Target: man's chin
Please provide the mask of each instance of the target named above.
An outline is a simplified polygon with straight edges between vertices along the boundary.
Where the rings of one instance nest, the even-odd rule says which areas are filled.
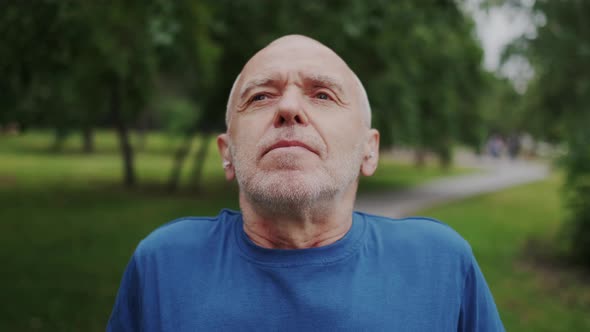
[[[282,171],[280,172],[272,172],[272,174],[259,174],[255,180],[251,182],[243,188],[247,195],[254,201],[267,207],[282,208],[311,205],[332,195],[335,194],[335,190],[325,182],[300,171]]]
[[[292,173],[296,175],[301,175],[314,176],[314,172],[319,168],[311,163],[296,162],[298,163],[285,164],[277,165],[267,165],[258,171],[263,173],[270,174],[268,175],[275,173],[284,176],[288,175]]]
[[[254,181],[261,183],[272,183],[272,185],[286,185],[289,183],[297,184],[298,183],[307,183],[312,186],[317,182],[323,183],[325,180],[322,174],[318,174],[317,169],[312,169],[304,167],[300,167],[293,165],[295,166],[259,170],[256,175]]]

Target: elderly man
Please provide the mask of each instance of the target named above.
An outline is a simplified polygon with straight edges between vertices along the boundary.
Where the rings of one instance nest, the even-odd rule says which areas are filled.
[[[377,167],[379,135],[370,125],[370,106],[361,82],[340,57],[321,43],[303,36],[286,36],[273,42],[250,59],[238,77],[230,94],[226,113],[227,131],[217,139],[227,180],[238,180],[240,212],[224,210],[216,217],[179,219],[159,228],[140,243],[126,270],[109,323],[109,331],[451,331],[503,331],[493,299],[467,243],[449,227],[434,220],[422,218],[396,220],[352,211],[360,175],[371,176]]]

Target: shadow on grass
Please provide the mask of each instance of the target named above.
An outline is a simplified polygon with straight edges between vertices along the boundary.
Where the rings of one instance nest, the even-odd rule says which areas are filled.
[[[557,244],[564,243],[563,239],[552,237],[553,238],[530,237],[526,242],[523,249],[521,257],[517,260],[516,265],[517,269],[531,273],[535,276],[535,280],[545,292],[561,300],[565,305],[573,307],[585,307],[590,309],[590,268],[582,265],[570,257],[564,247]]]

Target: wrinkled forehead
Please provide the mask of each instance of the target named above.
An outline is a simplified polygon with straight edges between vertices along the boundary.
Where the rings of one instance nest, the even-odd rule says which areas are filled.
[[[354,92],[354,77],[352,72],[347,65],[338,55],[328,48],[318,42],[311,40],[299,40],[295,41],[273,43],[260,51],[249,60],[243,69],[236,87],[238,92],[242,89],[244,85],[253,80],[259,80],[269,77],[275,79],[287,80],[292,78],[297,79],[315,77],[322,77],[336,81],[349,93]]]

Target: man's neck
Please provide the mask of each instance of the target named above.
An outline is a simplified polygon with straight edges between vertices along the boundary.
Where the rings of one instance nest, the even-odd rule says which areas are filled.
[[[245,195],[240,194],[240,205],[242,210],[244,223],[244,231],[253,242],[261,247],[275,249],[303,249],[329,245],[341,239],[348,231],[352,224],[352,214],[355,194],[343,195],[332,202],[318,202],[314,206],[298,209],[297,213],[283,213],[271,212],[250,202]]]

